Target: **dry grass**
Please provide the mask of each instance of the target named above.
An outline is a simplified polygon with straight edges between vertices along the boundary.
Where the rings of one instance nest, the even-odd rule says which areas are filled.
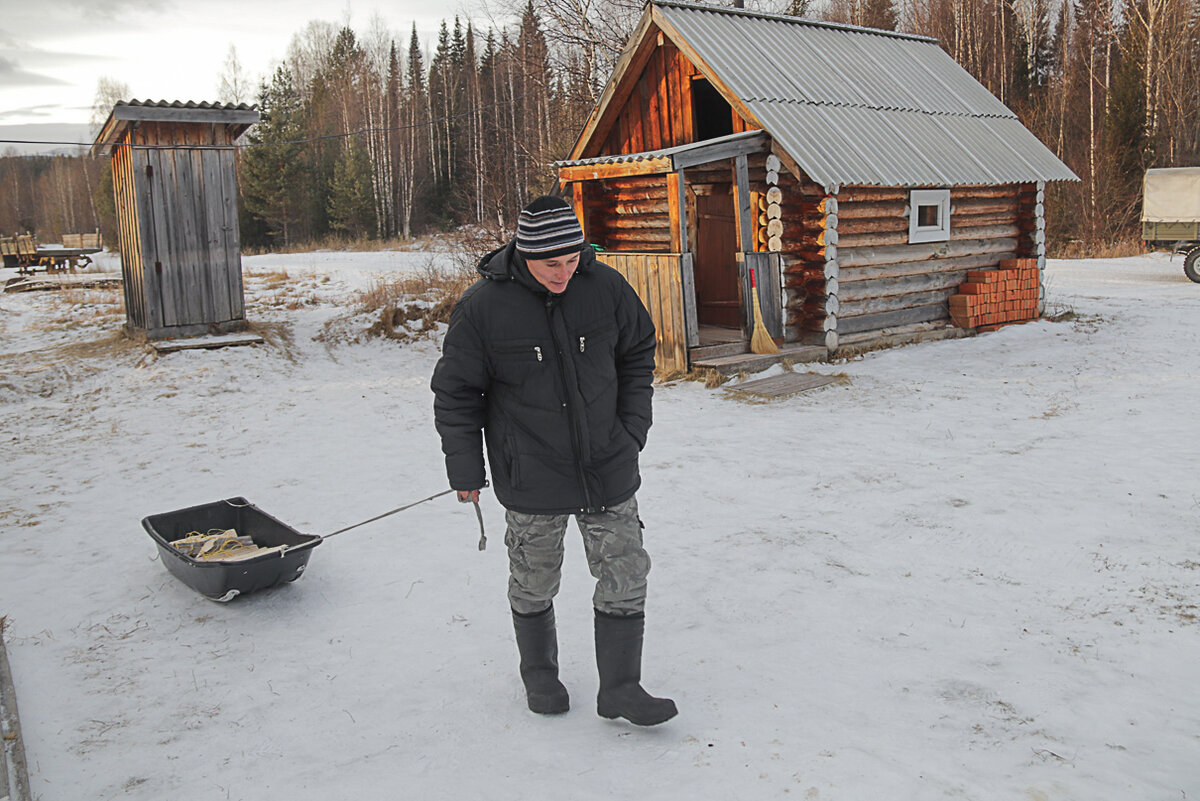
[[[318,278],[308,278],[293,276],[285,269],[271,269],[259,271],[248,271],[244,273],[244,281],[246,301],[249,306],[288,310],[292,311],[316,306],[322,303],[318,285],[330,282],[328,275]]]
[[[1082,240],[1070,240],[1062,245],[1053,252],[1047,254],[1050,258],[1069,259],[1110,258],[1119,258],[1146,254],[1148,250],[1145,242],[1139,238],[1131,237],[1124,237],[1112,240],[1096,242],[1086,242]]]
[[[683,377],[683,380],[696,381],[704,384],[706,388],[712,389],[719,387],[732,379],[732,376],[726,375],[717,370],[709,368],[701,368],[692,370]]]
[[[332,234],[321,239],[286,245],[278,245],[267,248],[244,248],[241,255],[248,256],[269,254],[295,254],[334,250],[339,251],[364,252],[377,251],[435,251],[445,249],[446,235],[439,234],[406,239],[398,238],[388,239],[354,238]]]
[[[282,288],[290,284],[292,280],[286,269],[276,269],[267,271],[247,271],[246,277],[261,281],[264,288],[273,290]]]
[[[79,328],[89,326],[103,326],[124,318],[124,302],[122,289],[107,287],[80,288],[76,287],[66,287],[54,290],[45,290],[40,294],[48,301],[46,309],[49,313],[32,327],[38,330],[50,331]]]
[[[418,274],[392,281],[378,282],[368,290],[359,293],[352,302],[359,311],[371,311],[397,307],[419,300],[432,304],[428,316],[436,322],[448,322],[450,312],[460,296],[478,278],[478,274],[461,266],[449,270],[437,266],[431,257]]]
[[[355,341],[372,338],[383,338],[406,342],[431,337],[440,324],[448,323],[454,306],[461,295],[479,276],[473,271],[460,267],[448,269],[439,266],[432,256],[417,274],[390,281],[381,281],[351,297],[351,311],[328,322],[320,338],[326,341],[348,340]],[[365,328],[360,321],[371,320]]]

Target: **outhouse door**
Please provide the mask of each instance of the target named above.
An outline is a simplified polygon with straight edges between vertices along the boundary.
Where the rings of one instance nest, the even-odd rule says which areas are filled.
[[[186,335],[227,328],[245,317],[239,246],[234,163],[227,151],[157,149],[147,151],[143,185],[147,241],[143,246],[143,267],[147,272],[147,286],[158,289],[148,302],[157,306],[150,315],[154,324],[148,327]]]
[[[695,282],[697,317],[700,325],[739,330],[743,328],[743,308],[739,265],[736,256],[738,249],[737,227],[732,198],[729,194],[707,194],[696,196],[696,206]]]

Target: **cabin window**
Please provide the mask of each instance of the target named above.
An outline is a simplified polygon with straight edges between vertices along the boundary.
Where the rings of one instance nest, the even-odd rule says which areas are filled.
[[[695,78],[692,82],[694,125],[696,141],[703,141],[733,134],[733,114],[731,106],[720,93],[706,78]]]
[[[938,189],[936,190],[912,190],[910,194],[909,235],[909,243],[919,243],[948,241],[950,226],[950,189]]]

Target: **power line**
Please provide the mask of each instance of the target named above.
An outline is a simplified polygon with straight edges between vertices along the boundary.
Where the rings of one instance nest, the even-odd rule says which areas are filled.
[[[122,146],[148,150],[172,149],[211,150],[243,150],[255,147],[262,147],[306,144],[323,141],[346,138],[366,133],[396,132],[431,126],[452,120],[470,116],[480,111],[504,105],[510,105],[536,94],[536,90],[514,98],[476,106],[457,114],[447,115],[410,125],[387,128],[374,126],[358,129],[354,131],[278,142],[250,142],[225,145],[179,144],[130,145],[123,143],[113,143],[113,146]],[[0,144],[24,144],[73,146],[90,149],[94,143],[89,144],[62,141],[18,140],[0,139]]]

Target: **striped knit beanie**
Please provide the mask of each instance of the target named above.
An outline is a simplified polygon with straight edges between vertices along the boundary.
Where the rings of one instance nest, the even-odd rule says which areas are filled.
[[[583,232],[573,209],[561,198],[545,195],[531,201],[519,215],[516,239],[516,248],[526,259],[550,259],[580,251],[584,244]]]

